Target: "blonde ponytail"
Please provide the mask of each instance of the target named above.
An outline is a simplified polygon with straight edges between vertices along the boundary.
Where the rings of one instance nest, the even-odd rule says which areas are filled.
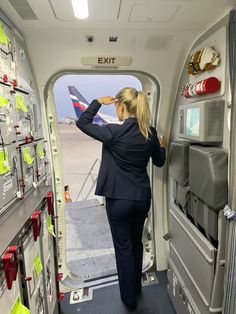
[[[137,92],[135,88],[126,87],[119,91],[116,97],[120,102],[126,105],[127,110],[130,115],[134,115],[137,119],[140,131],[146,139],[149,139],[150,127],[149,122],[150,124],[150,109],[148,104],[148,100],[145,92],[141,91]]]
[[[139,128],[141,132],[146,138],[147,139],[149,138],[150,128],[150,124],[149,126],[150,120],[150,111],[146,94],[144,92],[140,91],[137,96],[136,115],[138,122]]]

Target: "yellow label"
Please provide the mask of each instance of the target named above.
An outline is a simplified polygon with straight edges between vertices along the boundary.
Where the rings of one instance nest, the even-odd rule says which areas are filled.
[[[34,269],[37,275],[38,276],[39,276],[43,269],[43,266],[40,259],[39,255],[37,255],[34,259]]]
[[[10,41],[9,37],[7,36],[5,32],[2,24],[0,24],[0,43],[3,44],[8,44]]]
[[[16,108],[17,110],[22,112],[24,113],[28,111],[28,110],[21,95],[19,94],[18,93],[15,97],[16,103]]]
[[[52,220],[50,214],[47,218],[47,227],[48,231],[52,236],[56,237],[54,230],[54,226],[52,224]]]
[[[36,150],[37,154],[38,157],[42,159],[46,156],[45,155],[43,149],[42,143],[38,143],[37,146]]]
[[[8,152],[6,148],[4,150],[0,151],[0,175],[3,174],[7,173],[11,168],[9,165],[8,154]]]
[[[9,100],[0,95],[0,107],[4,107],[6,106],[11,102]]]
[[[18,296],[11,310],[10,314],[30,314],[30,310],[22,304],[19,297]]]
[[[30,148],[29,147],[25,147],[25,149],[24,147],[22,151],[23,153],[23,158],[24,162],[28,164],[29,165],[31,165],[33,162],[35,158],[31,156],[30,152]]]

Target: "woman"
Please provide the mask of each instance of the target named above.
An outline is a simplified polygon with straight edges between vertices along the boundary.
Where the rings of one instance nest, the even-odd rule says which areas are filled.
[[[82,114],[76,124],[78,128],[88,135],[102,142],[103,143],[101,164],[95,194],[105,196],[106,200],[106,209],[112,235],[114,245],[120,290],[121,298],[124,304],[132,311],[136,309],[137,305],[137,294],[141,293],[141,282],[143,253],[142,234],[145,219],[150,208],[151,191],[149,178],[146,169],[148,162],[151,156],[154,165],[160,167],[164,165],[165,159],[165,141],[162,137],[160,144],[158,139],[156,130],[149,126],[150,115],[150,111],[146,94],[142,91],[138,92],[136,89],[127,87],[118,92],[115,99],[109,96],[102,97],[92,101],[89,107]],[[110,124],[103,126],[92,124],[93,117],[95,116],[102,105],[107,105],[115,102],[117,116],[120,121],[124,121],[123,124]]]

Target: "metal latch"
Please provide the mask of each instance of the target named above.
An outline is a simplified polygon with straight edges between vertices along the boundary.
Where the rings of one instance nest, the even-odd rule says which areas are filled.
[[[167,241],[171,240],[171,232],[166,233],[163,237],[163,239]]]
[[[231,209],[230,208],[227,204],[223,210],[224,216],[225,216],[229,219],[236,219],[236,212]]]

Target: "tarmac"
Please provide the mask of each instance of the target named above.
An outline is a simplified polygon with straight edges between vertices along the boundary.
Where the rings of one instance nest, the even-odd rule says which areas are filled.
[[[96,159],[101,159],[102,143],[89,137],[77,128],[76,125],[59,124],[59,129],[61,145],[63,165],[64,171],[64,185],[69,185],[70,193],[72,201],[76,201],[76,198],[91,168]],[[93,184],[90,177],[85,187],[85,193],[89,190]],[[99,163],[97,163],[93,172],[94,177],[96,177],[99,169]],[[94,198],[94,187],[90,194],[91,194],[89,198]],[[81,200],[81,196],[80,198],[77,200]]]

